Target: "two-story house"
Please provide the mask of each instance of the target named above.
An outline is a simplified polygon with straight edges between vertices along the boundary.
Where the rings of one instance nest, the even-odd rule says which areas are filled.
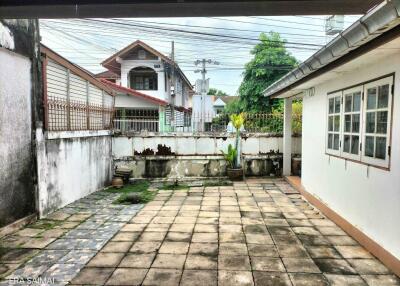
[[[190,118],[192,89],[192,85],[177,64],[168,57],[144,43],[138,40],[119,51],[102,62],[102,66],[109,70],[101,73],[96,76],[115,90],[117,94],[115,102],[116,114],[116,128],[125,131],[139,131],[143,130],[154,131],[168,131],[172,130],[183,131],[191,122]]]

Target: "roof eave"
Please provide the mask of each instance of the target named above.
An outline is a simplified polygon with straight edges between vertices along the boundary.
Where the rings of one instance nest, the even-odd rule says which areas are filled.
[[[347,62],[361,54],[352,52],[358,50],[370,42],[398,26],[400,22],[400,0],[391,0],[393,1],[383,3],[358,20],[329,43],[296,68],[264,90],[264,96],[269,97],[276,97],[305,81],[316,74],[320,75],[339,63]],[[370,49],[360,49],[366,52]]]

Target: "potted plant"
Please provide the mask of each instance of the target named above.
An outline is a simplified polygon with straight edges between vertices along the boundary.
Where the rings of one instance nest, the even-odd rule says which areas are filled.
[[[228,150],[226,154],[222,149],[221,152],[223,153],[224,157],[227,162],[227,175],[230,180],[237,181],[243,179],[243,169],[240,162],[241,155],[240,146],[240,140],[241,138],[240,133],[244,123],[244,114],[242,113],[240,114],[234,114],[230,116],[231,121],[236,133],[235,144],[234,148],[230,143],[228,146]]]

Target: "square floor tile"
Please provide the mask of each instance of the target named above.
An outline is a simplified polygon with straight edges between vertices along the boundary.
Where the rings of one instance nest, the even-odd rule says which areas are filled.
[[[114,252],[112,253],[119,252],[123,253],[128,252],[128,251],[132,245],[132,242],[122,242],[110,241],[102,248],[101,252]]]
[[[219,255],[218,258],[218,269],[223,270],[251,270],[250,261],[248,256],[224,255]]]
[[[135,242],[130,249],[129,252],[138,253],[150,253],[158,251],[161,245],[161,241],[155,242],[143,242],[137,241],[139,242]]]
[[[319,268],[323,273],[340,274],[356,274],[355,270],[350,266],[346,260],[342,259],[315,259],[314,261]]]
[[[216,243],[198,243],[192,242],[190,245],[189,250],[189,254],[196,254],[210,256],[217,256],[218,254],[218,244]]]
[[[345,258],[373,258],[371,254],[362,247],[360,246],[335,246],[335,247],[341,255]]]
[[[233,271],[221,270],[219,271],[218,272],[218,286],[233,286],[231,285],[240,286],[252,286],[254,285],[252,273],[251,271]]]
[[[219,254],[226,255],[248,255],[247,245],[244,243],[220,243],[219,248]]]
[[[348,259],[348,261],[359,274],[390,274],[390,270],[380,262],[378,260],[374,259]]]
[[[147,274],[144,281],[142,285],[152,285],[175,286],[179,285],[180,280],[182,275],[182,271],[181,270],[173,269],[163,269],[151,268]]]
[[[120,262],[124,256],[124,253],[104,253],[100,252],[89,261],[88,266],[93,267],[116,267]]]
[[[287,270],[287,272],[293,272],[312,273],[320,273],[319,269],[315,264],[312,259],[302,258],[282,258],[282,260]]]
[[[205,270],[185,270],[183,273],[181,281],[180,286],[217,286],[218,278],[217,271]]]
[[[342,285],[351,286],[368,286],[365,282],[360,276],[356,275],[347,275],[329,274],[324,274],[331,286],[344,286]]]
[[[182,269],[184,265],[186,259],[186,255],[174,254],[157,254],[155,260],[152,265],[152,268],[159,268],[178,269]]]
[[[291,280],[294,286],[324,286],[324,285],[328,286],[330,284],[327,280],[323,275],[319,274],[299,273],[293,273],[289,274]]]
[[[89,268],[89,267],[81,270],[78,274],[71,282],[71,284],[92,285],[104,285],[114,270],[114,268]]]
[[[185,265],[185,269],[202,269],[217,270],[217,264],[218,260],[216,256],[191,255],[191,254],[187,256],[187,257]]]
[[[187,242],[178,242],[164,241],[161,246],[159,250],[159,253],[168,254],[186,254],[188,251],[189,247],[189,243]]]
[[[119,268],[114,271],[112,275],[108,280],[106,284],[107,285],[141,285],[141,284],[145,277],[148,271],[148,269]]]
[[[149,254],[135,254],[129,253],[123,258],[118,267],[129,268],[150,268],[155,256],[155,253]]]
[[[281,260],[282,259],[276,258],[267,257],[253,256],[255,257],[251,257],[251,260],[252,270],[260,271],[277,272],[285,272],[285,268]]]
[[[264,272],[258,271],[254,271],[253,274],[256,286],[292,286],[292,284],[288,275],[289,274],[283,273]]]

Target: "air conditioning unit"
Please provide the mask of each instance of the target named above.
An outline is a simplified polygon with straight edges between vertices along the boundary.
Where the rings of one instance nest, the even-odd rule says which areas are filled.
[[[334,35],[340,33],[342,30],[343,32],[344,24],[344,15],[332,15],[328,17],[327,17],[325,21],[325,34],[328,35]]]

